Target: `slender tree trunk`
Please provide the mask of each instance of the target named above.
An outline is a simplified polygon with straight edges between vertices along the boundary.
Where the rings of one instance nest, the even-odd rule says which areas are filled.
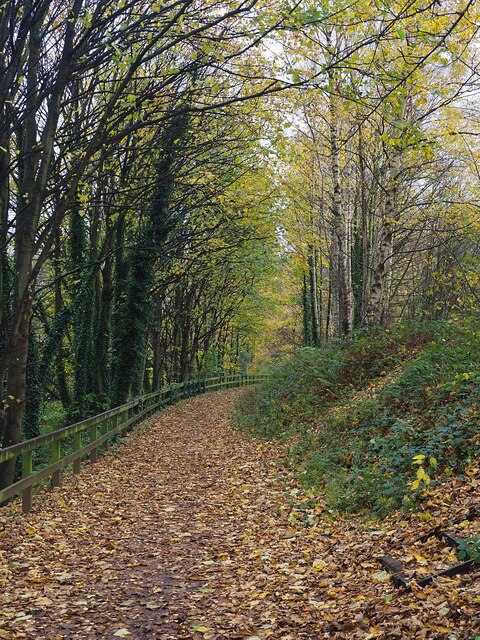
[[[58,392],[62,405],[66,410],[69,406],[71,401],[65,368],[66,356],[62,335],[60,338],[57,351],[55,358],[55,375],[57,382]],[[63,311],[64,308],[61,290],[62,286],[60,274],[61,249],[60,242],[60,228],[58,228],[55,234],[55,251],[54,266],[55,278],[54,293],[55,317],[58,318]]]
[[[398,179],[400,172],[400,154],[395,154],[391,159],[389,166],[387,187],[385,195],[384,214],[382,218],[382,227],[380,233],[378,244],[377,254],[373,270],[370,296],[367,308],[366,323],[372,325],[380,323],[384,312],[384,307],[389,268],[392,256],[393,238],[395,222],[397,218],[396,205],[398,183]]]
[[[310,300],[310,292],[309,281],[306,273],[304,273],[303,280],[302,300],[303,322],[303,342],[304,346],[312,346],[312,317],[311,319],[312,306]]]
[[[312,342],[313,346],[319,346],[321,343],[321,321],[319,311],[318,296],[317,271],[318,267],[317,263],[316,250],[314,246],[311,246],[310,250],[309,261],[310,287],[311,321],[312,335]]]
[[[15,236],[15,277],[13,299],[12,326],[10,330],[10,348],[7,377],[7,401],[4,421],[3,440],[3,448],[21,441],[21,424],[26,401],[26,380],[30,327],[32,308],[32,293],[34,284],[31,280],[32,265],[34,254],[35,235],[39,210],[38,201],[39,194],[32,200],[39,160],[39,150],[37,146],[37,125],[36,121],[38,88],[37,79],[40,50],[40,24],[36,23],[32,28],[29,41],[26,105],[27,115],[18,140],[20,156],[20,191],[17,201]],[[0,465],[0,488],[13,482],[15,470],[15,458]]]
[[[154,312],[152,332],[152,342],[153,360],[152,364],[153,368],[152,383],[152,390],[155,391],[162,387],[163,352],[161,338],[163,330],[162,321],[162,305],[158,296],[154,305]]]
[[[353,326],[353,297],[351,273],[351,250],[348,231],[349,223],[345,214],[341,182],[339,128],[338,100],[333,90],[330,96],[330,135],[332,166],[333,197],[334,269],[333,285],[334,297],[334,317],[336,333],[345,335],[351,333]]]
[[[94,363],[96,374],[96,386],[98,394],[103,398],[107,396],[109,389],[109,380],[107,364],[108,360],[108,351],[110,340],[110,329],[112,294],[113,289],[112,282],[112,260],[111,256],[112,240],[112,233],[107,227],[107,237],[105,247],[105,258],[102,270],[102,284],[100,298],[100,305],[96,330],[96,337],[94,346],[95,352]]]
[[[8,214],[10,203],[9,175],[8,170],[10,159],[9,146],[10,142],[7,138],[2,138],[0,144],[0,355],[2,355],[7,343],[7,337],[10,318],[11,288],[11,278],[8,260],[7,246],[8,230]],[[3,400],[3,396],[5,385],[5,377],[4,372],[0,372],[0,399]],[[0,132],[5,125],[5,118],[0,110]],[[4,422],[3,404],[0,408],[0,423]],[[0,62],[0,75],[2,72],[2,67]],[[2,112],[5,107],[1,106]]]
[[[359,310],[359,321],[362,322],[365,317],[368,301],[368,295],[370,288],[370,231],[368,221],[367,201],[366,192],[367,186],[366,182],[365,161],[363,151],[363,144],[362,129],[360,128],[358,141],[359,167],[360,191],[360,201],[359,205],[360,221],[359,227],[360,235],[360,244],[359,248],[360,254],[360,258],[359,270],[361,270],[361,299],[358,306]]]

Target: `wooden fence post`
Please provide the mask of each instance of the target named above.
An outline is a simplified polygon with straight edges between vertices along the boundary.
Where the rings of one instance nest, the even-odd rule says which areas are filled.
[[[104,421],[102,429],[102,435],[104,435],[110,430],[111,422],[112,418],[108,418]],[[109,443],[107,439],[104,444],[105,446],[105,450],[108,450],[109,446]]]
[[[73,434],[73,449],[75,452],[80,450],[82,446],[82,433],[79,431]],[[82,459],[78,458],[73,461],[73,474],[79,474],[81,467],[81,460]]]
[[[98,436],[98,423],[96,423],[91,426],[90,431],[90,438],[91,442],[95,442],[97,440]],[[98,459],[98,447],[95,447],[90,453],[90,462],[92,463],[96,463]]]
[[[130,417],[131,413],[131,407],[130,407],[123,412],[124,413],[119,414],[120,424],[127,423]],[[121,430],[120,434],[122,438],[126,436],[127,432],[127,428],[125,425]]]
[[[29,450],[22,453],[22,478],[25,478],[31,475],[33,471],[32,458],[32,452],[33,451]],[[32,485],[23,490],[22,495],[22,510],[24,514],[28,513],[32,506]]]
[[[59,439],[51,443],[51,461],[53,465],[61,460],[61,440]],[[51,488],[59,487],[61,483],[61,468],[52,473],[51,480]]]

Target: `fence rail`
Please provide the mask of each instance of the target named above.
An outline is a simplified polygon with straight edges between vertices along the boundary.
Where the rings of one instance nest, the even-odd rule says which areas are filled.
[[[102,447],[107,448],[113,439],[120,435],[125,435],[128,430],[156,411],[183,399],[211,391],[261,383],[267,376],[259,374],[255,375],[238,374],[195,379],[170,385],[150,394],[136,398],[127,403],[77,423],[0,450],[0,463],[12,459],[21,460],[21,479],[0,491],[0,503],[22,493],[22,509],[25,514],[32,508],[33,487],[40,481],[50,477],[51,488],[60,486],[62,469],[71,464],[75,474],[80,471],[82,458],[88,455],[91,463],[96,462]],[[50,460],[45,467],[45,454]]]

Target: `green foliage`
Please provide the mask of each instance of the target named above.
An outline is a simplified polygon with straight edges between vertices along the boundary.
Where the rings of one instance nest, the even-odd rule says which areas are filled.
[[[343,374],[343,378],[346,383],[352,384],[357,388],[361,388],[371,380],[384,373],[410,356],[413,350],[428,342],[436,332],[443,330],[443,323],[418,323],[402,322],[388,329],[377,327],[358,329],[351,337],[343,339],[341,347],[345,352],[345,366]]]
[[[386,395],[386,401],[393,406],[406,403],[423,411],[428,406],[442,404],[450,394],[456,395],[468,392],[472,382],[478,381],[480,375],[479,370],[478,353],[479,337],[475,332],[453,326],[446,325],[437,339],[424,347],[418,357],[413,358],[407,367],[399,377],[396,383],[392,384]]]
[[[265,437],[296,434],[291,449],[291,459],[306,484],[323,486],[329,503],[333,508],[348,512],[368,510],[381,514],[400,507],[410,507],[420,498],[429,484],[434,485],[443,475],[462,471],[466,463],[480,452],[478,444],[478,412],[480,408],[480,336],[470,328],[436,323],[430,327],[398,327],[389,332],[378,329],[360,334],[337,345],[327,359],[325,349],[305,349],[275,370],[267,389],[253,398],[246,399],[240,409],[242,426]],[[319,388],[319,396],[314,397],[309,389],[315,379],[330,383]],[[385,374],[393,366],[395,374]],[[423,479],[416,484],[420,473]]]
[[[285,435],[308,428],[319,416],[322,409],[335,403],[353,388],[360,388],[384,371],[403,360],[414,346],[425,343],[428,339],[427,327],[415,327],[405,324],[397,326],[394,330],[384,330],[377,328],[359,331],[353,336],[339,340],[330,346],[316,348],[306,347],[297,351],[294,357],[281,360],[270,368],[270,381],[260,398],[248,398],[241,406],[238,416],[243,427],[268,437]],[[369,414],[369,399],[358,409]]]
[[[60,401],[54,400],[48,400],[43,403],[40,418],[40,428],[41,434],[49,433],[58,429],[62,428],[68,424],[68,416]]]
[[[435,470],[438,465],[438,461],[433,457],[428,458],[424,454],[420,454],[413,457],[413,464],[417,465],[416,477],[411,484],[411,489],[416,490],[424,485],[429,485],[431,481],[431,472]]]
[[[133,385],[137,383],[143,373],[144,357],[146,345],[146,334],[151,311],[150,306],[149,292],[153,282],[153,265],[151,256],[141,244],[132,250],[128,260],[129,272],[127,280],[125,297],[121,304],[118,316],[119,321],[113,339],[113,366],[112,407],[126,402]]]
[[[27,399],[25,412],[23,417],[22,428],[24,440],[36,437],[40,434],[38,423],[42,401],[43,389],[39,379],[39,352],[37,334],[32,327],[29,339],[29,346],[27,364],[26,386],[27,388]]]
[[[458,546],[458,555],[460,559],[464,560],[468,560],[473,559],[475,563],[480,564],[480,537],[476,536],[465,540],[462,540]]]
[[[139,231],[138,236],[126,259],[127,276],[124,293],[120,298],[116,316],[116,325],[114,330],[112,368],[112,401],[114,406],[125,402],[130,395],[139,394],[142,385],[147,344],[147,334],[151,316],[151,292],[155,279],[155,261],[162,250],[177,221],[170,209],[175,187],[174,165],[182,149],[182,143],[187,135],[189,120],[187,114],[174,113],[160,136],[161,153],[157,163],[157,178],[154,192],[144,222]]]
[[[261,395],[250,393],[241,401],[237,415],[242,428],[265,437],[282,438],[297,430],[301,430],[302,426],[312,420],[331,398],[335,398],[335,390],[342,367],[341,355],[338,351],[325,348],[319,349],[307,347],[297,351],[296,357],[283,360],[271,369],[269,382]]]
[[[75,337],[75,376],[73,392],[73,401],[70,407],[70,421],[75,422],[95,413],[95,404],[88,401],[92,399],[93,346],[92,341],[94,310],[94,298],[95,294],[93,272],[90,277],[86,276],[86,282],[80,291],[77,312],[74,319]]]
[[[69,423],[68,415],[61,402],[56,400],[49,399],[44,401],[41,406],[39,414],[39,435],[43,435],[64,427]],[[51,449],[49,445],[38,449],[33,453],[34,466],[38,468],[48,466],[51,462]],[[63,446],[66,447],[71,446],[71,438],[64,441]]]
[[[75,269],[85,267],[87,246],[87,232],[85,222],[80,208],[79,199],[77,201],[72,209],[70,217],[70,232],[69,237],[72,268]]]

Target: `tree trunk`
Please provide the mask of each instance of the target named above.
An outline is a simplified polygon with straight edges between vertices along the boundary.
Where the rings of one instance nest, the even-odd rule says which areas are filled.
[[[318,267],[317,265],[316,250],[314,246],[310,246],[309,256],[310,292],[311,315],[312,345],[318,347],[321,343],[321,322],[319,310],[318,297],[319,296],[317,280],[317,271]]]
[[[61,334],[55,358],[55,375],[57,382],[58,393],[64,409],[68,409],[71,401],[65,368],[66,355],[63,343],[63,336]],[[54,290],[55,302],[55,318],[59,318],[62,313],[64,308],[61,289],[62,287],[60,272],[61,249],[60,242],[60,227],[55,234],[55,258],[54,262],[55,278],[55,286]]]
[[[351,249],[349,241],[349,220],[345,213],[341,183],[338,100],[333,90],[330,96],[330,135],[332,166],[333,196],[333,232],[334,236],[333,249],[333,270],[334,314],[335,329],[338,334],[345,335],[351,333],[353,326],[353,298],[351,268]]]
[[[376,260],[373,270],[370,296],[367,308],[366,321],[367,325],[379,324],[385,311],[384,306],[390,263],[392,257],[394,226],[397,218],[396,205],[398,182],[400,171],[400,154],[395,154],[391,159],[389,166],[387,186],[385,196],[384,214],[382,218],[382,226],[379,239]]]
[[[312,327],[311,314],[312,306],[310,302],[310,292],[308,279],[306,274],[304,274],[303,279],[302,304],[303,318],[303,342],[304,346],[312,346]]]

